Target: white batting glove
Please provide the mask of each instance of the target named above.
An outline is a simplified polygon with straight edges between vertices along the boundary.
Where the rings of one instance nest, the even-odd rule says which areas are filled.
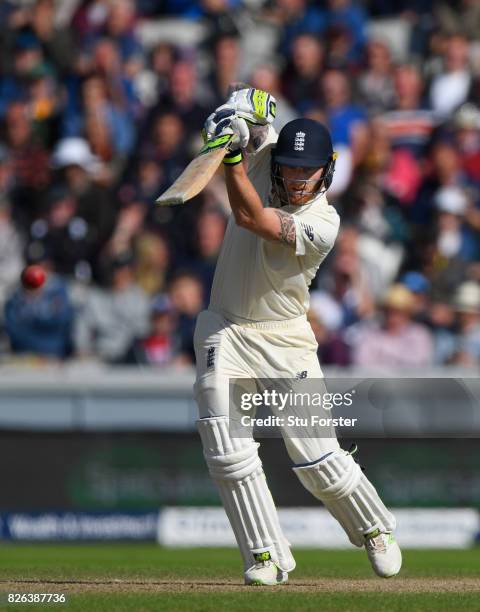
[[[233,134],[232,145],[236,145],[242,148],[246,147],[249,141],[250,135],[247,123],[244,118],[237,116],[234,107],[227,103],[217,108],[207,119],[204,126],[204,130],[207,141],[221,137],[226,135]]]
[[[260,125],[265,125],[273,123],[276,115],[276,99],[270,94],[264,91],[252,88],[238,90],[233,92],[227,102],[227,105],[233,107],[237,116],[244,119],[251,124]]]

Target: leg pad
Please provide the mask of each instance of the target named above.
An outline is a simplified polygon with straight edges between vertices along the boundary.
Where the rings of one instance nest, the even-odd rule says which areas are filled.
[[[304,466],[298,466],[293,468],[296,474],[302,483],[317,499],[321,500],[333,516],[337,519],[344,529],[352,543],[357,546],[363,546],[365,542],[364,536],[377,529],[384,531],[392,531],[395,527],[395,518],[384,505],[374,487],[362,472],[360,467],[347,452],[340,450],[332,453],[315,463]]]
[[[282,570],[291,572],[295,567],[295,562],[289,548],[289,544],[281,530],[276,509],[269,489],[258,453],[258,444],[251,438],[230,438],[228,417],[210,417],[197,421],[199,431],[209,472],[216,483],[227,515],[231,524],[244,561],[245,570],[255,564],[253,553],[268,551]]]

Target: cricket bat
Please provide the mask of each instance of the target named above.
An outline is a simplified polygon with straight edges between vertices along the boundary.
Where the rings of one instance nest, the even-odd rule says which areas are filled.
[[[222,162],[223,158],[226,153],[233,135],[225,135],[206,143],[199,153],[190,163],[170,187],[162,194],[157,198],[156,203],[165,206],[179,205],[183,204],[200,193],[209,182]],[[237,90],[247,89],[251,86],[243,82],[234,82],[229,85],[227,96]]]
[[[233,135],[225,135],[217,138],[206,143],[198,155],[194,158],[180,175],[168,189],[156,199],[156,203],[165,206],[179,205],[183,204],[200,193],[208,183],[220,165],[226,152]]]

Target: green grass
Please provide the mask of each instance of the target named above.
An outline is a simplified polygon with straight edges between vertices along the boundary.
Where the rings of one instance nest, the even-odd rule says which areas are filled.
[[[239,553],[230,549],[204,549],[166,550],[151,544],[67,544],[3,544],[0,548],[0,594],[15,588],[23,592],[65,592],[69,602],[64,605],[49,606],[49,609],[75,611],[181,611],[288,611],[363,611],[367,612],[395,611],[455,611],[463,608],[480,612],[480,548],[462,551],[405,551],[402,579],[383,581],[374,577],[363,551],[295,551],[297,569],[291,576],[291,586],[270,589],[238,588],[226,581],[243,582]],[[458,592],[428,592],[431,579],[444,579],[459,582]],[[4,594],[0,610],[46,609],[44,605],[8,605]],[[461,579],[479,578],[478,592],[461,589]],[[326,592],[316,589],[314,580],[321,580],[323,585],[337,579],[336,590]],[[349,580],[363,580],[370,592],[359,592]],[[61,585],[48,584],[48,580],[66,583]],[[396,585],[403,585],[401,592],[395,592]],[[28,581],[15,587],[12,582]],[[96,586],[82,583],[100,582]],[[179,587],[180,580],[187,583]]]
[[[174,594],[137,594],[131,593],[114,596],[112,594],[98,593],[94,595],[71,595],[65,606],[50,606],[42,609],[82,612],[147,612],[168,611],[209,612],[213,611],[244,612],[299,612],[356,612],[360,611],[377,612],[458,612],[463,609],[477,612],[479,608],[479,594],[411,594],[391,595],[387,597],[376,594],[334,593],[281,593],[277,591],[240,594],[210,593]],[[35,605],[23,606],[14,605],[0,609],[10,610],[17,609],[41,609]]]

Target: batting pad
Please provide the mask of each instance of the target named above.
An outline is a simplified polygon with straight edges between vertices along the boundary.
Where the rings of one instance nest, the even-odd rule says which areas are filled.
[[[325,506],[341,525],[347,534],[351,543],[357,546],[363,546],[365,542],[365,535],[377,529],[383,531],[392,531],[396,525],[395,519],[382,502],[376,490],[363,473],[360,467],[348,452],[341,450],[333,453],[313,464],[293,468],[296,474],[304,486],[317,498],[323,502]]]
[[[230,438],[228,417],[212,417],[198,420],[197,422],[206,460],[210,474],[217,485],[227,515],[232,527],[244,561],[245,571],[255,564],[253,553],[269,551],[271,556],[282,570],[289,572],[295,568],[295,561],[290,551],[289,544],[282,532],[279,522],[276,508],[271,495],[257,450],[259,445],[251,438]]]

